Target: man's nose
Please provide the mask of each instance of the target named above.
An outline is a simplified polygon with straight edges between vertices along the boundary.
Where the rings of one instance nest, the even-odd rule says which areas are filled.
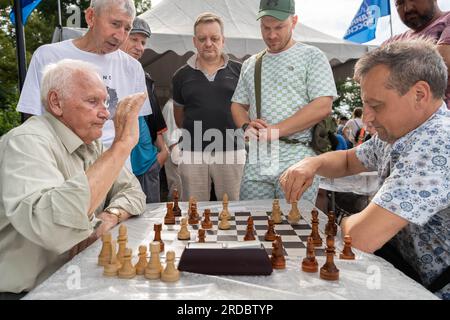
[[[108,109],[108,105],[107,107],[106,102],[103,102],[101,108],[100,107],[99,117],[103,119],[109,119],[110,115],[110,113]]]
[[[415,10],[415,5],[414,1],[406,0],[404,1],[403,10],[406,14],[407,13],[411,11]]]

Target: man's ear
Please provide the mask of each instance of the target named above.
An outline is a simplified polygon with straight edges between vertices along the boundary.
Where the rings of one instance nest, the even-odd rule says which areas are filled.
[[[95,13],[93,8],[91,7],[90,7],[85,10],[85,19],[87,24],[89,28],[92,28],[94,24],[95,18]]]
[[[62,116],[63,112],[61,104],[61,100],[56,91],[53,90],[48,93],[47,97],[48,111],[49,111],[54,115],[60,117],[58,116]]]
[[[433,99],[431,89],[428,83],[422,80],[417,82],[414,86],[414,90],[415,98],[416,103],[421,103],[429,101]]]

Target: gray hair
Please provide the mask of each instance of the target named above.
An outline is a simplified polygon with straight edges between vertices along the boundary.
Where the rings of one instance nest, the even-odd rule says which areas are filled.
[[[198,16],[194,24],[194,36],[196,33],[196,28],[199,24],[212,23],[217,22],[219,25],[221,30],[221,34],[224,35],[224,24],[222,18],[217,15],[213,13],[209,12],[204,12]]]
[[[412,40],[394,42],[378,48],[366,54],[356,62],[354,76],[358,82],[373,68],[379,65],[384,65],[391,71],[387,83],[386,88],[395,90],[401,95],[406,94],[411,87],[419,81],[424,81],[428,83],[434,98],[438,99],[444,97],[447,85],[447,67],[442,57],[437,50],[435,44],[430,40],[421,38]]]
[[[57,92],[62,98],[66,98],[66,96],[71,94],[75,79],[79,76],[78,73],[94,74],[98,76],[101,82],[101,78],[97,72],[98,68],[91,63],[83,61],[70,59],[64,59],[58,62],[46,65],[43,71],[43,73],[40,90],[41,97],[41,101],[47,111],[48,107],[47,97],[49,92],[53,90]]]
[[[133,19],[134,19],[136,15],[136,11],[135,7],[134,2],[133,0],[91,0],[90,7],[92,7],[97,15],[99,15],[102,10],[102,9],[107,8],[112,6],[110,5],[116,5],[129,15]]]

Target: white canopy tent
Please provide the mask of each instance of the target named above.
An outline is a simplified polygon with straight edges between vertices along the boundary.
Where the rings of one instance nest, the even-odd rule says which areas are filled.
[[[192,42],[193,30],[193,23],[198,15],[206,11],[217,14],[223,19],[225,28],[225,51],[239,58],[256,53],[264,49],[265,45],[261,38],[259,22],[255,19],[259,6],[259,0],[163,0],[152,9],[140,15],[150,26],[152,30],[152,37],[149,47],[160,54],[171,49],[179,55],[195,50]],[[326,54],[332,65],[343,63],[351,59],[357,59],[368,51],[368,46],[353,43],[337,38],[328,35],[300,23],[295,28],[294,39],[318,47]]]

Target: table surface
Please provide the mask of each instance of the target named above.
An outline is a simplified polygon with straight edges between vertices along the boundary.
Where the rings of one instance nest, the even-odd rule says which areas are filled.
[[[339,232],[336,241],[337,253],[334,261],[340,272],[339,281],[327,281],[320,279],[319,273],[303,273],[300,266],[303,257],[286,256],[286,269],[276,270],[269,276],[215,276],[183,272],[178,282],[168,283],[157,280],[147,280],[141,275],[129,280],[103,277],[103,267],[97,266],[97,260],[102,244],[99,240],[75,257],[23,298],[25,299],[168,299],[172,300],[209,299],[244,300],[259,299],[263,300],[292,299],[437,299],[432,293],[396,269],[382,258],[353,249],[357,260],[341,260],[337,258],[342,246]],[[145,212],[142,216],[124,221],[128,228],[128,247],[133,249],[133,263],[137,262],[137,249],[139,245],[146,245],[153,240],[153,223],[162,223],[166,210],[166,203],[148,204]],[[264,210],[271,211],[272,200],[229,202],[229,212]],[[217,211],[222,209],[222,202],[198,202],[199,213],[205,208]],[[306,220],[310,222],[310,212],[314,205],[301,201],[298,207]],[[161,238],[165,241],[166,251],[175,249],[178,261],[182,251],[175,243],[167,240],[167,236],[163,233]],[[324,230],[326,216],[320,212],[320,230]],[[281,208],[285,213],[289,212],[290,205],[280,200]],[[319,268],[325,263],[325,257],[318,257]],[[184,215],[188,204],[179,203]],[[112,230],[113,237],[117,237],[118,227]],[[165,259],[161,259],[163,264]]]

